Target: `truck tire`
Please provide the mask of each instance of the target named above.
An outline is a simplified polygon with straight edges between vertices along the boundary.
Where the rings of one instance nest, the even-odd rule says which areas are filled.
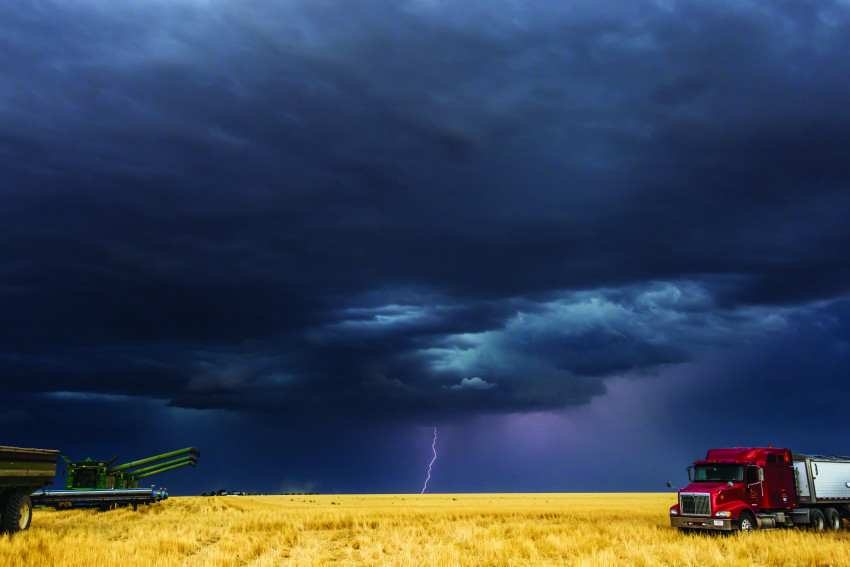
[[[827,530],[842,530],[842,519],[839,513],[835,508],[830,507],[823,510],[825,521],[825,526]]]
[[[12,533],[29,529],[32,516],[32,504],[29,496],[20,490],[8,495],[3,504],[2,511],[2,520],[0,520],[0,531]]]
[[[758,525],[756,519],[751,512],[747,511],[742,511],[739,517],[739,522],[738,527],[740,531],[749,532],[758,529]]]
[[[820,532],[824,530],[825,526],[825,520],[823,512],[819,509],[811,509],[810,516],[810,528],[814,531]]]

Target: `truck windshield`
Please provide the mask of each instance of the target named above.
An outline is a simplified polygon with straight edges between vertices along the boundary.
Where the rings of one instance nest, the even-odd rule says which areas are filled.
[[[716,465],[698,465],[693,468],[693,482],[742,482],[744,478],[744,467],[740,465],[726,464],[720,464]]]

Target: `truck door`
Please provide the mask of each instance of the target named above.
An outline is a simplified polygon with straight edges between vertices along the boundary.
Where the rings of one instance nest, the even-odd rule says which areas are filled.
[[[754,508],[758,508],[763,494],[762,478],[763,478],[761,469],[759,467],[751,466],[746,468],[746,476],[745,481],[747,486],[746,491],[746,496],[748,501]]]

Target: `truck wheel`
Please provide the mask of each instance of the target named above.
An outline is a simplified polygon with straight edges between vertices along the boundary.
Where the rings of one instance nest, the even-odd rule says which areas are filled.
[[[0,531],[7,532],[16,532],[25,530],[29,528],[31,522],[32,512],[32,504],[29,496],[25,492],[16,491],[7,497],[2,508],[2,521],[0,521]]]
[[[810,528],[815,531],[819,532],[824,530],[825,524],[825,520],[823,512],[818,509],[813,509],[810,514]]]
[[[752,513],[748,511],[744,511],[740,514],[739,521],[739,529],[742,531],[749,532],[757,529],[758,525],[755,518]]]
[[[831,507],[824,509],[825,526],[827,530],[838,530],[842,529],[842,521],[841,517],[839,513],[835,508]]]

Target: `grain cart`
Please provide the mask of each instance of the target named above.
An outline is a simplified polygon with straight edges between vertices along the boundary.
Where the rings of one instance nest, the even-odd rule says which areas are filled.
[[[684,530],[693,529],[716,530],[749,530],[779,527],[806,526],[818,531],[842,529],[842,518],[850,518],[850,457],[793,454],[787,449],[767,448],[733,448],[709,450],[704,460],[695,461],[688,469],[690,485],[678,492],[678,503],[670,508],[671,525]]]
[[[139,504],[149,504],[168,498],[167,492],[163,489],[139,488],[140,479],[187,466],[195,467],[200,453],[197,448],[189,447],[183,449],[115,466],[112,465],[119,457],[117,456],[108,461],[96,461],[89,458],[82,461],[72,461],[64,456],[60,456],[65,462],[68,468],[62,473],[66,475],[65,490],[42,491],[33,495],[33,501],[38,504],[63,508],[85,506],[107,509],[117,506],[132,505],[135,510]]]
[[[46,485],[56,473],[56,463],[59,450],[51,450],[0,446],[0,532],[15,532],[28,529],[31,523],[32,505],[30,494]]]

